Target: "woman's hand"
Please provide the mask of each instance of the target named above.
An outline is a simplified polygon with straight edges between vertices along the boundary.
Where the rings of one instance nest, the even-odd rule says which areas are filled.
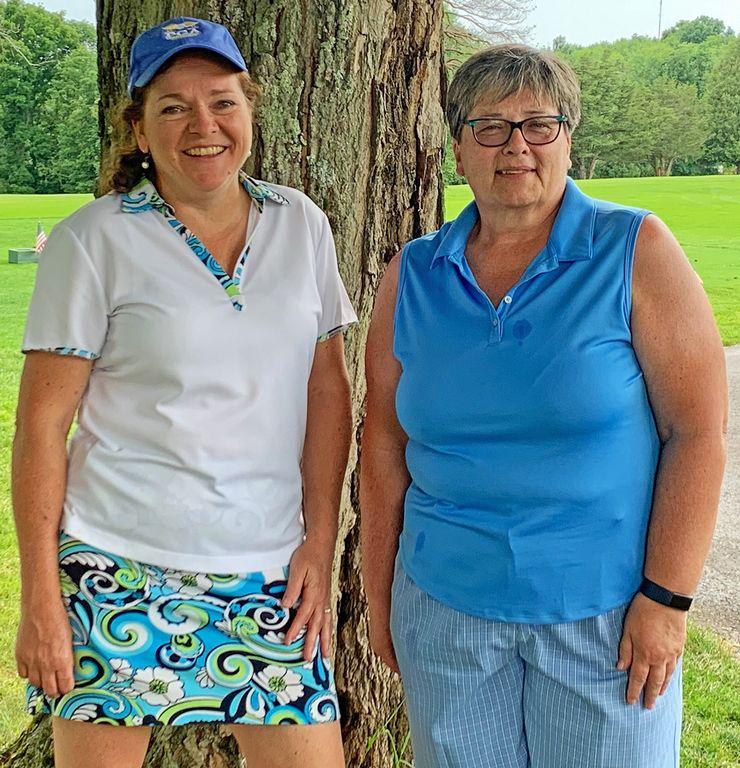
[[[71,629],[65,608],[60,596],[41,604],[30,606],[22,606],[21,619],[16,641],[16,660],[18,674],[32,685],[42,688],[47,696],[55,697],[68,693],[74,688],[72,638]]]
[[[627,704],[635,704],[643,692],[643,704],[648,709],[652,709],[658,697],[666,691],[685,646],[687,616],[686,612],[660,604],[639,593],[633,599],[626,616],[619,651],[618,670],[630,669],[626,696]]]
[[[389,610],[380,612],[371,610],[369,617],[369,639],[372,650],[386,666],[398,674],[400,673],[391,634],[390,625]]]
[[[331,649],[332,625],[332,616],[330,608],[331,578],[334,546],[315,543],[307,538],[302,545],[297,548],[290,561],[288,583],[281,601],[283,608],[289,609],[298,604],[295,616],[285,636],[285,644],[291,644],[306,627],[304,651],[304,660],[310,661],[314,658],[316,641],[319,637],[322,656],[329,657]]]

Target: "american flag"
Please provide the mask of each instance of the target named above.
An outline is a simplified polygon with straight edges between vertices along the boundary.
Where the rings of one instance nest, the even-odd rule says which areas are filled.
[[[47,238],[40,223],[40,221],[37,225],[37,232],[35,244],[35,253],[41,253],[43,250],[47,242]]]

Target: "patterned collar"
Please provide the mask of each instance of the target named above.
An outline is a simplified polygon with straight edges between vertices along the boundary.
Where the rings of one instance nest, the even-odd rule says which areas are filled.
[[[138,213],[153,209],[165,215],[175,216],[174,209],[160,195],[152,182],[144,175],[130,191],[121,196],[121,209],[126,213]],[[263,182],[251,177],[240,171],[240,180],[244,188],[256,205],[259,212],[262,213],[265,199],[283,205],[290,205],[289,201],[282,195]]]

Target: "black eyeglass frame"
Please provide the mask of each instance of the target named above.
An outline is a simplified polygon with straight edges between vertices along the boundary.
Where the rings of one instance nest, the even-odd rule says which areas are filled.
[[[498,147],[506,145],[510,140],[515,129],[519,129],[523,139],[528,144],[536,146],[542,146],[554,142],[559,136],[561,132],[563,124],[570,122],[566,115],[539,115],[530,117],[520,121],[512,121],[496,117],[484,116],[470,120],[464,121],[464,125],[469,125],[474,138],[479,145],[486,147]],[[510,129],[509,133],[505,141],[495,144],[483,144],[476,135],[475,126],[478,123],[487,120],[494,120],[508,124]],[[535,120],[540,120],[545,118],[558,120],[558,130],[553,138],[544,142],[534,142],[530,141],[525,137],[522,129],[525,124]]]

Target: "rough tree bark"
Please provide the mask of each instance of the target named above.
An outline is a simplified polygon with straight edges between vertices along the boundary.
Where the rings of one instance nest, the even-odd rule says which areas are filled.
[[[134,3],[117,0],[97,0],[101,134],[105,139],[111,108],[124,91],[129,47],[138,32],[164,19],[182,14],[219,20],[231,29],[264,92],[253,154],[253,171],[259,178],[302,188],[328,213],[335,234],[341,271],[361,323],[347,337],[347,358],[354,389],[354,415],[358,440],[361,432],[364,389],[362,354],[375,293],[384,265],[405,241],[439,225],[441,218],[441,154],[444,138],[441,103],[445,86],[442,50],[442,0],[144,0]],[[394,719],[386,735],[365,755],[368,738],[386,721],[402,700],[400,687],[370,654],[358,546],[358,494],[356,465],[359,449],[354,445],[343,502],[334,584],[338,621],[336,669],[348,766],[355,768],[386,768],[392,764],[388,740],[406,728],[401,716]],[[232,742],[214,727],[199,726],[159,730],[154,737],[146,765],[159,768],[225,768],[239,765]],[[0,764],[18,767],[51,765],[48,722],[35,722],[0,759]]]

